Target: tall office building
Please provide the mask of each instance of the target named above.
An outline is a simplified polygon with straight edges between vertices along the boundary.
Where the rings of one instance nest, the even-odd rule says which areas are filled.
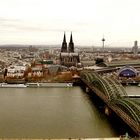
[[[134,46],[132,47],[132,51],[134,55],[137,55],[138,53],[138,41],[134,41]]]

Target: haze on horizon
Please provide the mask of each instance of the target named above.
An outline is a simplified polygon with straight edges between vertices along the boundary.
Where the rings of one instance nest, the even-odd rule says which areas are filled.
[[[3,44],[50,44],[52,45],[57,44],[61,44],[63,38],[64,30],[66,33],[67,44],[69,42],[71,30],[72,32],[75,45],[101,46],[102,44],[101,40],[104,34],[106,40],[105,43],[108,46],[125,46],[132,47],[135,40],[139,41],[140,33],[140,27],[139,29],[140,21],[139,16],[140,10],[139,6],[140,2],[139,0],[0,0],[0,45]]]

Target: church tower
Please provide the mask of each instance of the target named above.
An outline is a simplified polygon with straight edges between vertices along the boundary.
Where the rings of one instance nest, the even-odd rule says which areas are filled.
[[[64,32],[64,36],[61,49],[61,52],[67,52],[67,44],[65,34]]]
[[[73,53],[74,51],[74,45],[72,35],[72,33],[71,33],[69,45],[68,50],[69,53]]]
[[[75,67],[79,66],[80,61],[79,56],[79,54],[75,52],[74,51],[74,45],[73,40],[72,33],[71,31],[70,41],[68,46],[68,50],[67,51],[67,46],[65,34],[64,32],[64,37],[61,49],[60,56],[60,64],[66,66],[66,67],[70,67],[75,66]]]

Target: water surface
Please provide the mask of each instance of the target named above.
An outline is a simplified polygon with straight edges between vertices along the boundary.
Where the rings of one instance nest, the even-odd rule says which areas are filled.
[[[90,137],[94,138],[101,137],[111,137],[118,136],[118,132],[115,125],[111,123],[107,116],[95,105],[94,100],[91,100],[87,94],[79,87],[74,87],[72,88],[0,88],[0,137],[15,138],[65,138]],[[129,94],[140,94],[140,87],[133,86],[129,87],[127,85],[126,89]]]

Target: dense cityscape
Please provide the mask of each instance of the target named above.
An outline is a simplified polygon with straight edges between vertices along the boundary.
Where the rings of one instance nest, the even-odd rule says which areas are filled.
[[[78,77],[79,72],[83,69],[94,69],[92,70],[101,69],[107,67],[116,67],[120,68],[124,66],[135,66],[139,65],[139,60],[140,58],[138,46],[138,42],[135,40],[133,48],[117,48],[95,47],[74,47],[73,39],[71,33],[69,47],[67,52],[67,44],[65,34],[62,42],[62,46],[46,46],[24,45],[26,46],[21,45],[1,46],[0,51],[0,79],[1,83],[4,82],[14,84],[18,83],[35,82],[73,82],[76,76]],[[134,77],[130,76],[128,80],[134,80],[139,83],[139,69],[137,66],[137,75]],[[125,77],[119,77],[117,73],[113,73],[115,77],[120,79],[125,80]]]
[[[58,46],[28,45],[5,45],[0,47],[0,87],[8,88],[13,87],[43,87],[54,87],[54,88],[62,86],[61,83],[66,83],[68,88],[69,87],[77,85],[83,88],[86,87],[84,92],[94,92],[110,107],[105,107],[105,115],[110,116],[111,112],[110,108],[117,114],[118,107],[114,110],[114,104],[113,100],[118,100],[117,103],[122,102],[122,99],[131,106],[131,100],[123,99],[125,96],[130,98],[131,97],[134,101],[133,106],[136,101],[139,106],[139,94],[129,95],[124,90],[122,86],[128,86],[132,85],[136,86],[140,86],[140,61],[140,51],[138,47],[138,41],[134,41],[134,46],[131,48],[122,48],[124,47],[116,48],[110,48],[105,46],[105,38],[102,39],[102,47],[83,47],[79,47],[75,45],[72,33],[71,32],[69,44],[67,46],[67,41],[65,33],[62,40],[62,45]],[[135,111],[131,114],[128,109],[128,114],[122,115],[122,119],[125,119],[125,121],[135,133],[139,135],[139,117],[134,116],[138,113],[134,105]],[[101,85],[95,85],[98,83],[94,83],[94,79],[90,84],[92,78],[103,82],[103,90]],[[130,138],[127,133],[120,138]],[[105,92],[107,92],[108,99],[102,95]],[[126,119],[131,116],[132,118],[129,118],[129,121]],[[131,125],[131,119],[134,125]],[[137,109],[140,108],[136,104]],[[113,90],[116,88],[117,92]],[[115,83],[111,80],[114,79]],[[101,95],[98,95],[101,91]],[[109,103],[105,100],[109,100]],[[130,107],[128,107],[123,110],[125,110]],[[133,122],[133,118],[135,121],[137,122]],[[71,83],[73,85],[68,85]],[[105,88],[108,86],[108,89]],[[121,85],[117,83],[121,83]],[[138,124],[134,124],[138,122]]]
[[[138,0],[61,0],[0,0],[0,93],[0,140],[140,140],[140,39],[139,17],[140,9],[140,1]]]

